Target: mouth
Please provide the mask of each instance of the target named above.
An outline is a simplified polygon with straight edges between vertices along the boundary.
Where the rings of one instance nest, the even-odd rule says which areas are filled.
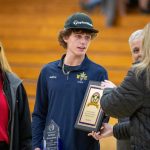
[[[76,47],[80,50],[79,51],[83,52],[81,51],[85,51],[86,47]]]

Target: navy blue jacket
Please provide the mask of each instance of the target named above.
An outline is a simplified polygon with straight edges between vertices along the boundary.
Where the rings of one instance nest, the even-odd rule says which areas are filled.
[[[34,111],[32,115],[32,119],[33,119],[32,123],[33,145],[33,149],[37,147],[41,147],[43,136],[43,131],[46,125],[52,120],[59,126],[60,132],[60,137],[62,141],[63,150],[100,150],[99,142],[92,138],[93,137],[88,137],[86,132],[78,130],[74,128],[75,122],[76,121],[87,86],[90,80],[97,81],[102,81],[108,78],[106,70],[101,66],[96,64],[91,61],[86,56],[80,66],[76,67],[68,76],[64,75],[62,71],[62,63],[63,59],[45,65],[40,74],[38,81],[37,88],[36,101]]]

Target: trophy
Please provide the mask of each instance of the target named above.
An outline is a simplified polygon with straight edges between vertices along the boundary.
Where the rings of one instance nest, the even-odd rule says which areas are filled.
[[[58,126],[52,119],[51,122],[46,126],[44,130],[44,134],[43,141],[44,141],[43,146],[43,150],[62,150],[62,147],[60,139],[59,127]]]
[[[104,117],[105,116],[103,110],[101,108],[100,102],[103,92],[103,91],[100,86],[100,82],[96,81],[89,81],[89,83],[83,100],[78,116],[75,124],[75,128],[89,132],[94,131],[96,132],[100,130]]]

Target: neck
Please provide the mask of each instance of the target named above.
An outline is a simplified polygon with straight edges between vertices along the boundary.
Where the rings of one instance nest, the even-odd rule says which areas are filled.
[[[80,56],[75,56],[68,54],[67,53],[64,59],[64,64],[70,66],[77,66],[81,64],[85,57],[85,55],[78,57]]]

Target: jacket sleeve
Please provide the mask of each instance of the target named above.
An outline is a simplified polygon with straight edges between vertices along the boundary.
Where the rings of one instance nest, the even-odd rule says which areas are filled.
[[[104,68],[103,72],[99,73],[101,74],[98,73],[98,81],[101,81],[99,82],[106,80],[108,80],[108,74],[106,70]]]
[[[130,138],[130,125],[129,121],[125,121],[127,122],[123,122],[115,124],[113,128],[113,134],[114,136],[117,140],[128,139]]]
[[[134,70],[129,70],[129,71],[127,75],[122,83],[119,87],[115,88],[112,90],[105,89],[103,95],[101,99],[101,105],[103,110],[109,115],[116,118],[130,117],[136,110],[142,106],[144,97],[143,80],[139,78],[138,80],[136,79],[135,74],[133,71]]]
[[[37,85],[36,98],[36,100],[33,113],[32,116],[32,148],[34,149],[38,147],[39,148],[41,148],[42,147],[43,133],[45,126],[46,119],[48,106],[48,102],[47,89],[47,84],[45,74],[46,74],[45,70],[42,70],[39,77]]]
[[[31,120],[29,107],[27,95],[25,90],[22,84],[18,87],[17,92],[17,99],[20,99],[19,108],[18,106],[19,110],[19,144],[20,150],[31,150],[32,148],[32,141],[31,143],[32,139],[31,126]]]

